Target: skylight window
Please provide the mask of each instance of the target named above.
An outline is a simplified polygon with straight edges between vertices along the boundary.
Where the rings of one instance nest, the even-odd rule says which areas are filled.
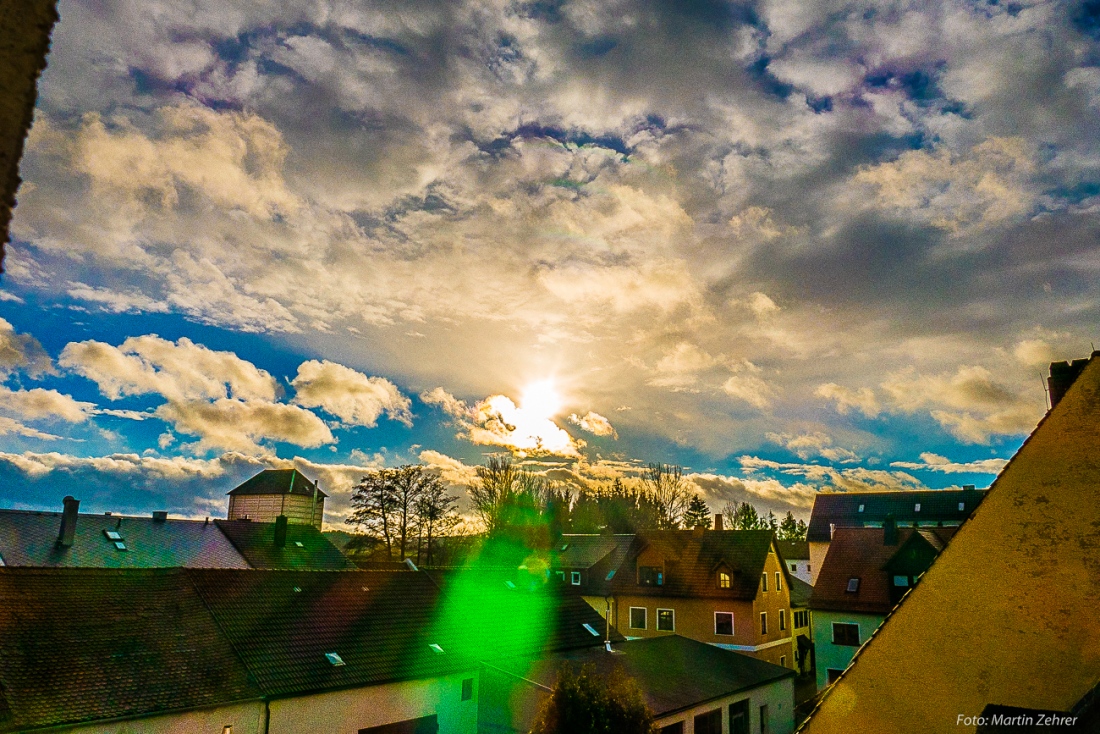
[[[860,581],[858,577],[854,578],[850,578],[847,585],[847,592],[852,593],[858,592]]]
[[[510,580],[507,580],[504,582],[507,588],[512,589],[516,589],[516,585]]]
[[[566,543],[562,545],[560,551],[563,552],[567,550],[570,544]]]
[[[339,654],[335,652],[329,652],[325,653],[325,657],[329,663],[335,666],[343,666],[346,664]]]
[[[117,550],[124,551],[128,550],[126,545],[124,541],[119,540],[114,542],[114,546],[115,546]]]
[[[916,512],[920,512],[921,510],[921,503],[915,503],[915,506],[914,511]]]
[[[293,591],[297,593],[297,592],[301,592],[301,588],[297,586],[295,586],[294,588],[293,586]]]
[[[965,511],[965,504],[964,502],[960,502],[959,504],[958,502],[958,511],[963,512],[961,511]]]
[[[583,623],[582,626],[590,633],[594,636],[598,637],[600,633],[588,623]]]
[[[612,580],[615,575],[616,571],[614,569],[610,571],[609,572],[605,578],[606,582]]]
[[[117,531],[105,529],[103,532],[108,540],[113,541],[119,541],[123,540],[121,535]]]
[[[296,547],[303,548],[304,546],[304,544],[300,541],[295,541],[294,544]]]
[[[865,509],[865,505],[864,504],[860,504],[858,507],[858,511],[859,513],[863,513]]]
[[[435,653],[440,655],[445,653],[442,647],[437,644],[433,643],[429,644],[429,648]]]

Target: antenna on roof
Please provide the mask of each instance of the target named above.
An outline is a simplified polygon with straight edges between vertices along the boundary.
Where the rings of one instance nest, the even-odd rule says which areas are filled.
[[[1040,371],[1040,379],[1043,386],[1045,401],[1046,409],[1049,411],[1051,408],[1049,396],[1049,391],[1046,378],[1045,378]]]
[[[310,523],[312,526],[315,522],[315,515],[316,505],[319,487],[319,480],[314,483],[314,489],[311,504],[311,508]]]

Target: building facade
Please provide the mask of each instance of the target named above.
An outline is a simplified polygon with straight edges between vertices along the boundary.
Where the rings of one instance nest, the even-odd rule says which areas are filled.
[[[319,531],[322,526],[326,494],[320,490],[316,483],[310,480],[295,469],[276,470],[270,469],[259,473],[229,492],[229,506],[227,519],[272,523],[280,515],[285,516],[290,524],[314,525]]]

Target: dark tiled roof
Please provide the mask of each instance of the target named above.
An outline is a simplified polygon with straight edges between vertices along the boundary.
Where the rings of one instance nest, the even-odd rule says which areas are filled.
[[[789,589],[790,603],[792,607],[809,607],[811,596],[815,587],[794,576],[789,576]]]
[[[558,568],[575,569],[589,568],[606,558],[612,567],[617,567],[629,551],[634,538],[634,534],[601,535],[585,534],[565,534],[552,551],[553,566]]]
[[[275,523],[266,523],[238,520],[214,520],[216,524],[251,567],[259,569],[287,569],[340,570],[356,567],[313,525],[288,524],[285,546],[281,548],[275,545]]]
[[[809,546],[808,541],[776,540],[780,553],[785,560],[809,560]]]
[[[836,610],[882,614],[888,613],[895,605],[891,597],[891,579],[885,567],[915,533],[926,542],[925,535],[930,533],[941,546],[934,549],[938,553],[958,528],[923,528],[919,530],[904,528],[898,530],[898,544],[885,546],[883,528],[837,528],[813,588],[810,605],[813,609]],[[850,578],[860,578],[857,592],[848,592],[847,588]]]
[[[227,493],[234,496],[247,495],[271,495],[292,494],[312,497],[316,488],[315,484],[296,469],[267,469],[252,477]],[[328,497],[323,491],[317,490],[317,497]]]
[[[637,683],[655,716],[662,717],[725,696],[795,675],[794,671],[732,651],[675,635],[631,641],[613,645],[616,652],[609,654],[601,647],[580,649],[544,656],[528,669],[530,661],[523,658],[494,663],[499,667],[549,687],[553,687],[563,665],[582,666],[590,663],[599,677],[606,678],[618,667]]]
[[[247,561],[214,523],[174,519],[158,522],[149,517],[129,517],[83,514],[78,516],[73,546],[62,549],[56,545],[62,513],[0,510],[0,557],[7,566],[135,568],[182,567],[248,568]],[[104,534],[105,530],[119,532],[128,550],[120,551]]]
[[[0,711],[7,709],[6,719],[0,712],[0,731],[135,715],[259,698],[260,694],[203,604],[183,570],[45,569],[0,569]]]
[[[914,521],[949,522],[960,523],[966,520],[976,508],[987,491],[983,489],[964,489],[960,490],[919,490],[864,493],[850,492],[824,492],[816,495],[807,534],[808,542],[830,542],[830,524],[839,527],[860,527],[869,522],[881,523],[889,514],[893,514],[898,525],[910,524]],[[919,513],[914,509],[918,502],[921,506]],[[859,512],[859,505],[864,505],[864,512]],[[959,503],[963,503],[964,509],[959,511]]]
[[[677,596],[752,599],[756,597],[762,571],[774,537],[773,530],[688,531],[672,530],[638,533],[639,543],[610,582],[610,589],[619,594],[639,593],[652,596]],[[655,549],[665,562],[664,582],[662,586],[639,585],[631,567],[637,554],[651,548]],[[715,578],[720,565],[731,571],[731,589],[717,589]]]

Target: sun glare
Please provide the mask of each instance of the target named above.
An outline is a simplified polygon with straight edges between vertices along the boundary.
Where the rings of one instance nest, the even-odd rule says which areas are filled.
[[[546,379],[531,384],[524,390],[520,403],[522,409],[534,418],[551,419],[561,410],[562,400],[552,380]]]

